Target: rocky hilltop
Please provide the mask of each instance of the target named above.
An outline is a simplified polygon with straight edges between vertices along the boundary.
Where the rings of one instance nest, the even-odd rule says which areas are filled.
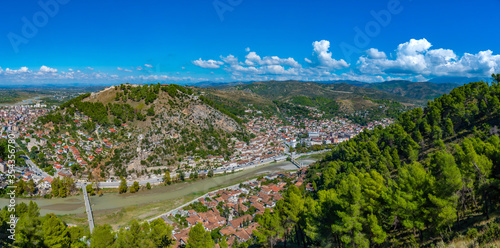
[[[192,162],[209,157],[217,157],[220,161],[232,154],[235,142],[248,141],[249,137],[239,119],[231,117],[206,103],[189,88],[171,84],[137,85],[123,84],[110,87],[95,93],[84,94],[63,104],[54,112],[40,119],[43,124],[53,127],[52,140],[54,147],[61,148],[62,152],[55,148],[54,153],[63,156],[63,160],[74,158],[79,162],[72,165],[73,172],[85,176],[105,178],[109,176],[139,176],[150,170],[178,169],[183,168],[217,166],[216,161],[200,165]]]

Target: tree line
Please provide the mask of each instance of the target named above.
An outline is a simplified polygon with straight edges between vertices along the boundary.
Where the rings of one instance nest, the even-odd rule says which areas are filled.
[[[401,114],[396,123],[384,129],[366,130],[351,140],[338,145],[321,160],[308,169],[305,184],[312,183],[313,191],[290,189],[268,217],[269,228],[256,237],[271,246],[279,236],[283,243],[290,242],[306,247],[358,247],[417,246],[434,239],[448,242],[460,235],[473,234],[478,231],[467,226],[479,213],[484,216],[482,220],[491,221],[490,216],[500,205],[500,140],[497,129],[500,124],[500,86],[497,77],[493,83],[477,82],[459,87],[429,103],[425,109],[418,108]],[[482,230],[483,241],[500,238],[498,224],[492,223]]]

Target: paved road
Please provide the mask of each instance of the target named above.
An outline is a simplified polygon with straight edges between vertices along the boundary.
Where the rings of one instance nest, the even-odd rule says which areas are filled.
[[[27,153],[23,150],[23,151],[25,154],[25,159],[26,163],[30,169],[32,171],[37,175],[42,177],[44,178],[48,177],[53,178],[49,174],[40,169],[29,157]],[[21,147],[16,143],[14,143],[17,148]]]
[[[83,193],[86,210],[88,217],[90,231],[92,234],[94,227],[94,223],[92,211],[89,198],[86,189],[85,184],[83,184],[82,190],[83,188]]]
[[[285,154],[283,155],[263,160],[251,162],[247,164],[241,165],[224,167],[224,168],[220,167],[214,170],[214,174],[221,174],[225,172],[232,172],[232,170],[238,171],[255,167],[269,162],[286,160],[289,155]],[[141,186],[145,185],[149,182],[151,185],[163,183],[163,177],[153,177],[148,179],[138,181]],[[117,180],[113,182],[99,182],[99,188],[118,188],[120,184],[120,180]],[[324,150],[320,151],[304,153],[291,155],[293,159],[295,159],[305,155],[309,155],[321,153],[330,150]],[[76,182],[76,187],[81,188],[87,182]],[[134,181],[127,181],[127,185],[130,186],[132,185]],[[197,173],[206,173],[209,171],[203,170]],[[171,174],[172,177],[176,175],[176,172]],[[185,176],[189,177],[190,173],[186,173]]]
[[[31,171],[33,171],[35,174],[44,178],[48,177],[53,178],[49,174],[42,170],[32,161],[28,158],[29,159],[25,159],[27,164]]]
[[[210,193],[214,193],[222,189],[216,189],[218,190],[214,190],[207,193],[202,196],[196,198],[191,201],[184,204],[178,207],[167,212],[147,220],[149,222],[151,222],[156,219],[165,216],[169,217],[168,216],[171,214],[181,209],[182,209],[192,203],[196,202],[201,198],[207,198]],[[227,187],[223,187],[223,189],[234,190],[238,189],[240,184],[240,183],[229,186]],[[256,179],[252,179],[244,182],[248,183],[256,181]]]

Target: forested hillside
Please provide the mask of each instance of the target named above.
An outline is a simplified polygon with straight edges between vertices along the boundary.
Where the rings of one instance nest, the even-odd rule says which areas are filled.
[[[390,81],[378,83],[366,83],[360,86],[367,88],[375,89],[406,97],[414,99],[425,100],[433,100],[433,99],[451,91],[453,89],[459,86],[459,84],[451,83],[441,83],[441,84],[429,82],[414,82],[402,80],[393,80],[395,81]]]
[[[230,85],[224,87],[196,89],[196,91],[203,94],[203,98],[235,115],[240,116],[246,115],[252,117],[257,110],[264,116],[270,116],[291,117],[299,119],[305,118],[314,119],[320,118],[347,117],[356,123],[364,125],[370,121],[386,118],[396,118],[399,114],[423,101],[415,100],[378,90],[354,86],[344,83],[328,84],[311,82],[291,81],[267,81],[248,84],[242,84],[234,86]],[[256,110],[248,113],[244,110]]]
[[[500,122],[500,75],[497,75],[494,83],[475,82],[456,88],[427,105],[424,109],[418,108],[400,115],[397,123],[387,128],[363,132],[355,138],[334,148],[325,158],[307,170],[306,184],[312,185],[312,191],[291,188],[285,195],[284,201],[277,204],[273,216],[283,228],[274,228],[274,232],[264,242],[268,244],[275,243],[277,237],[283,237],[285,242],[291,242],[306,247],[384,247],[429,245],[441,242],[464,242],[472,244],[482,244],[499,245],[500,231],[498,221],[500,197],[500,141],[498,129]]]

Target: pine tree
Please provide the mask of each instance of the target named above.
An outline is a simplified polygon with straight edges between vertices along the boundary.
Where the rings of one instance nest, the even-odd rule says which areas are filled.
[[[39,215],[39,209],[36,203],[30,201],[30,202],[26,209],[22,210],[18,208],[16,209],[16,213],[19,212],[19,220],[16,225],[16,239],[14,245],[18,247],[23,247],[34,248],[42,246],[43,240],[42,230],[39,228],[41,221]],[[21,204],[17,207],[22,206]]]
[[[156,247],[168,247],[174,243],[174,241],[171,236],[172,230],[173,230],[172,226],[168,225],[160,218],[156,219],[150,223],[150,230],[149,239],[151,239]]]
[[[69,247],[71,242],[69,234],[67,228],[54,214],[50,213],[45,216],[43,222],[42,227],[43,233],[44,245],[48,247]]]
[[[220,244],[219,242],[220,248],[227,248],[229,247],[227,242],[226,237],[222,237]]]
[[[207,248],[214,247],[214,243],[211,237],[211,235],[209,231],[205,231],[205,229],[201,223],[197,223],[194,227],[191,228],[187,242],[186,248]]]
[[[257,227],[257,230],[254,230],[253,233],[256,237],[258,243],[263,244],[269,244],[270,247],[273,248],[277,241],[277,238],[280,237],[281,232],[280,219],[277,213],[271,213],[270,209],[266,208],[262,216],[258,219],[259,227]]]
[[[114,234],[112,228],[109,224],[104,224],[106,225],[99,225],[95,227],[90,239],[91,243],[91,248],[95,248],[110,247],[114,244]]]

